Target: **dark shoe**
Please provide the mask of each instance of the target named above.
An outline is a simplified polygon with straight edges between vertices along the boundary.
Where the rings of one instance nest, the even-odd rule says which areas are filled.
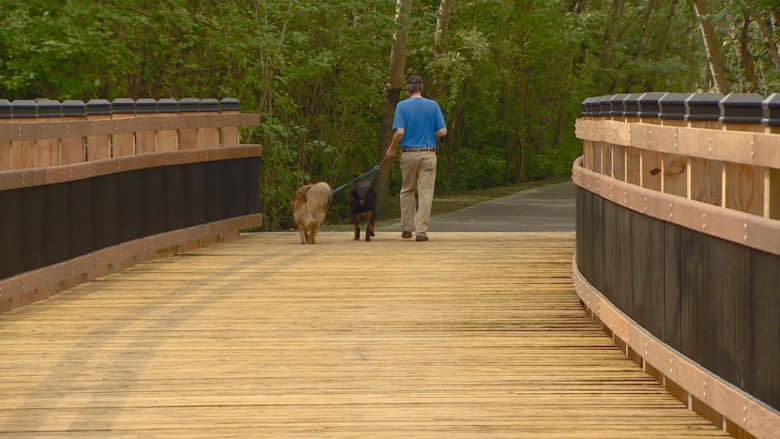
[[[401,238],[407,239],[412,238],[412,232],[410,231],[403,231],[401,236],[403,237]]]
[[[423,234],[418,234],[416,237],[416,241],[428,241],[428,239],[427,235]]]

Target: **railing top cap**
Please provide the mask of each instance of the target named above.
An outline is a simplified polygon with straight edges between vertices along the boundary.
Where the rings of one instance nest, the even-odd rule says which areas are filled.
[[[11,110],[13,118],[33,118],[37,117],[37,103],[33,100],[15,100],[11,102]]]
[[[151,98],[140,98],[135,101],[135,113],[157,113],[158,109],[156,100]]]
[[[37,109],[37,113],[39,117],[61,117],[63,110],[63,106],[58,100],[47,99],[38,99],[36,102]]]
[[[86,104],[86,111],[87,115],[111,115],[111,104],[109,100],[103,99],[90,99]]]
[[[195,112],[199,111],[200,99],[196,98],[181,98],[179,103],[180,112]]]
[[[701,103],[704,104],[715,103],[719,103],[723,99],[724,95],[720,93],[694,93],[689,96],[686,102],[697,104]]]
[[[684,120],[686,115],[686,107],[685,102],[692,93],[668,93],[659,99],[659,103],[660,109],[659,118],[666,120]]]
[[[690,93],[670,92],[672,93],[667,93],[659,99],[661,103],[684,103],[690,96],[695,93]]]
[[[0,119],[10,119],[11,117],[11,112],[12,106],[11,102],[6,99],[0,99]]]
[[[686,113],[685,120],[690,121],[717,121],[720,116],[720,108],[719,104],[724,95],[720,93],[694,93],[685,101],[686,109]]]
[[[629,95],[624,93],[625,94],[618,94],[608,97],[607,101],[609,102],[610,108],[609,115],[614,116],[624,116],[625,112],[624,99]]]
[[[65,100],[62,104],[62,109],[63,117],[81,117],[86,116],[87,112],[87,107],[85,103],[80,100]]]
[[[158,112],[163,113],[177,113],[179,110],[179,103],[176,99],[170,98],[162,98],[157,101],[157,108]]]
[[[214,98],[201,98],[199,106],[199,111],[206,112],[214,112],[219,111],[220,107],[219,99]]]
[[[719,106],[721,114],[719,120],[721,123],[727,123],[760,124],[763,117],[763,96],[757,94],[735,93],[731,93],[726,96],[719,102]]]
[[[666,95],[666,92],[645,92],[637,99],[639,106],[638,116],[645,118],[659,118],[660,110],[659,100]]]
[[[774,93],[762,101],[763,117],[761,122],[763,125],[774,126],[780,126],[780,93]]]
[[[127,113],[135,113],[135,101],[130,98],[115,98],[112,102],[112,112],[116,114]]]
[[[642,93],[638,99],[640,103],[656,103],[668,93],[665,92],[646,92]]]

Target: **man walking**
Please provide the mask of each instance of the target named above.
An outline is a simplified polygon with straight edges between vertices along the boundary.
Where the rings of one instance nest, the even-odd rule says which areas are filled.
[[[386,159],[391,160],[395,157],[399,146],[401,150],[402,187],[400,193],[400,200],[402,231],[402,238],[411,238],[414,230],[417,241],[428,241],[427,232],[429,225],[435,183],[437,159],[436,154],[437,139],[446,136],[447,132],[444,118],[438,103],[422,96],[423,82],[421,78],[413,75],[408,78],[406,88],[409,97],[397,104],[392,127],[394,134],[391,142],[386,151]]]

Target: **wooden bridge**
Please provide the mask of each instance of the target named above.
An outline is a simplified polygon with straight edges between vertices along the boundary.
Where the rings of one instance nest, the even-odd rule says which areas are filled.
[[[380,232],[372,243],[351,241],[351,233],[325,232],[316,246],[300,246],[294,233],[238,234],[239,230],[261,222],[256,185],[240,183],[256,181],[260,147],[232,144],[229,130],[254,119],[204,105],[206,113],[138,114],[120,119],[40,121],[0,124],[0,156],[15,164],[27,148],[48,145],[48,165],[0,171],[0,203],[38,214],[24,221],[11,214],[0,220],[0,303],[6,312],[0,318],[0,437],[26,438],[225,437],[510,437],[515,438],[778,437],[780,417],[770,403],[777,397],[774,370],[759,370],[767,386],[755,390],[767,403],[705,370],[648,331],[642,332],[587,280],[596,262],[582,263],[587,254],[579,237],[596,229],[582,214],[592,209],[578,193],[578,233],[442,232],[425,244],[401,239],[397,232]],[[71,164],[56,163],[65,142],[47,137],[60,132],[83,139],[83,161]],[[89,139],[108,136],[109,158],[89,160]],[[113,144],[125,135],[135,139],[133,155],[113,157]],[[711,398],[687,387],[686,374],[703,379]],[[575,181],[592,178],[590,167],[575,165]],[[744,415],[740,419],[717,401],[722,397]],[[586,162],[592,158],[590,134],[579,134],[586,142]],[[679,361],[667,372],[657,362],[659,358]],[[147,136],[143,153],[137,150],[138,131]],[[183,148],[181,139],[200,139],[212,137]],[[598,122],[590,114],[581,123]]]

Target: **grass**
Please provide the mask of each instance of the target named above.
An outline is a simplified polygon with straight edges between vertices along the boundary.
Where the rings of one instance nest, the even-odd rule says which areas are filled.
[[[511,195],[523,191],[551,184],[560,183],[568,180],[568,178],[555,178],[522,183],[508,186],[495,187],[486,189],[456,192],[443,192],[437,191],[434,196],[432,208],[432,217],[460,210],[482,202]],[[400,222],[400,208],[397,201],[397,193],[390,212],[385,212],[376,223],[377,227],[395,224]],[[352,231],[352,224],[322,224],[322,231]]]

